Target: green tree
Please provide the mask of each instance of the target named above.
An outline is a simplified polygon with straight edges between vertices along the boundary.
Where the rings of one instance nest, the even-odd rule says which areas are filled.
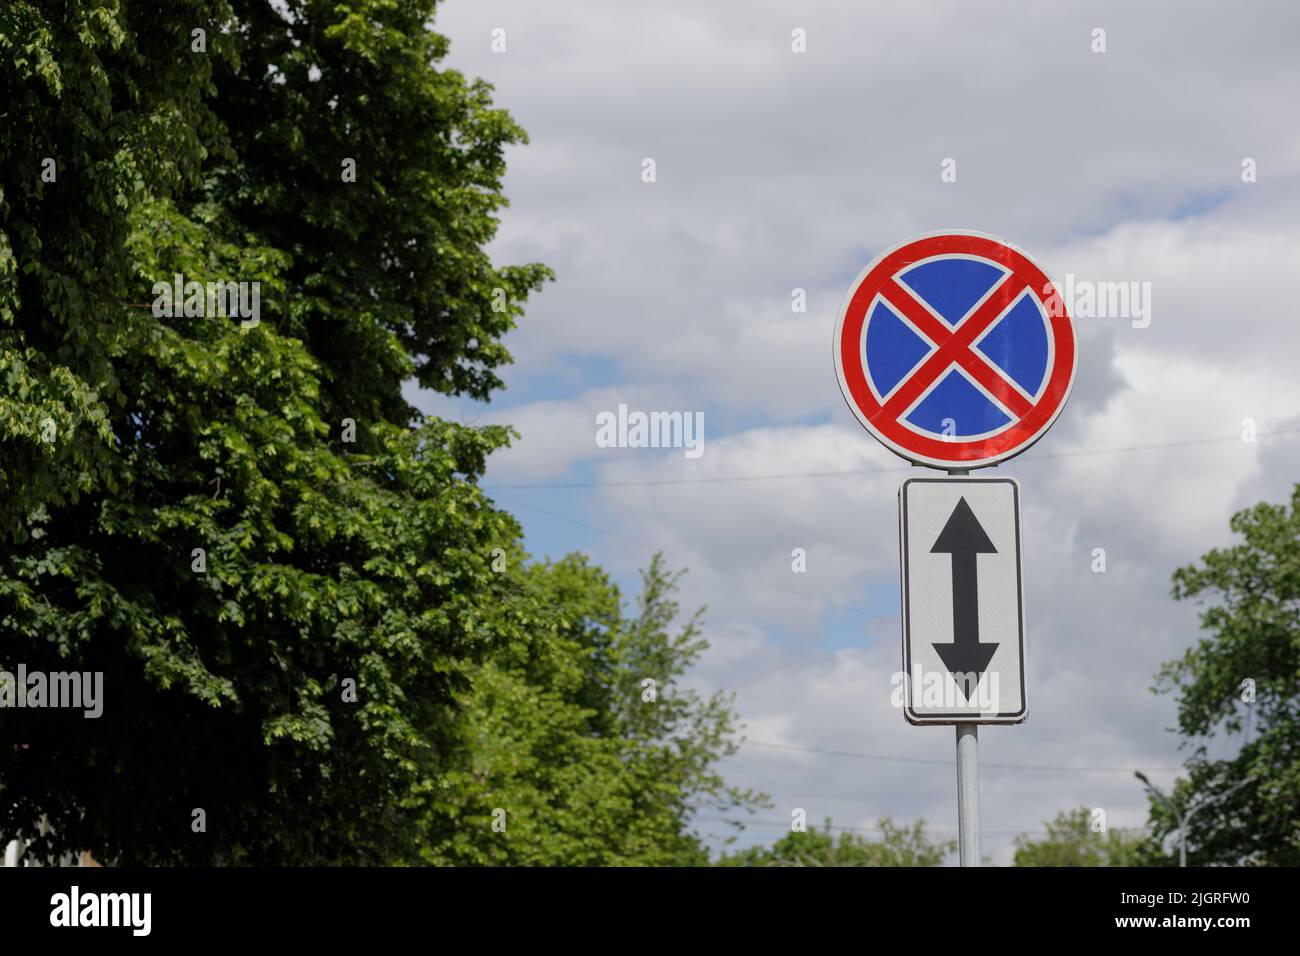
[[[861,866],[904,867],[937,866],[958,847],[956,840],[935,840],[925,832],[925,821],[918,820],[909,826],[895,824],[889,816],[879,819],[880,838],[874,839],[846,830],[834,835],[831,821],[827,819],[821,831],[814,827],[806,831],[788,833],[769,847],[752,847],[724,856],[718,861],[721,866]]]
[[[1211,550],[1196,564],[1177,570],[1172,591],[1176,599],[1194,599],[1201,605],[1200,622],[1207,635],[1177,660],[1164,664],[1156,680],[1159,691],[1176,694],[1179,732],[1193,751],[1186,778],[1178,780],[1171,798],[1183,810],[1200,805],[1191,815],[1187,836],[1189,865],[1224,864],[1300,865],[1300,485],[1288,505],[1258,504],[1232,516],[1231,527],[1241,540],[1230,547]],[[1162,802],[1152,798],[1150,812],[1155,837],[1162,840],[1178,827],[1173,812]],[[1219,760],[1208,757],[1208,741],[1224,736],[1241,740],[1234,756]]]
[[[1087,806],[1061,812],[1046,824],[1046,836],[1037,841],[1023,834],[1015,839],[1015,865],[1023,867],[1086,867],[1147,865],[1151,845],[1143,832],[1109,828],[1103,833],[1092,830],[1091,810]]]
[[[525,137],[481,84],[437,67],[448,41],[427,28],[433,0],[96,2],[70,0],[0,7],[0,359],[0,668],[104,673],[103,717],[64,711],[6,710],[0,753],[0,834],[25,830],[36,858],[84,848],[112,863],[700,863],[706,855],[689,822],[698,809],[746,806],[754,796],[725,786],[714,766],[732,747],[735,717],[727,696],[701,697],[678,682],[703,649],[695,618],[676,625],[675,578],[654,560],[636,614],[624,617],[617,588],[581,558],[531,566],[519,547],[520,528],[475,486],[489,454],[510,438],[503,427],[472,428],[418,415],[402,396],[407,384],[484,399],[501,384],[495,370],[510,358],[499,341],[548,272],[541,265],[495,267],[483,250],[495,232],[505,147]],[[183,281],[257,283],[259,322],[166,310],[154,284]],[[207,832],[192,831],[193,810],[203,809]],[[492,830],[496,808],[505,811],[506,832]]]
[[[423,838],[410,794],[439,787],[468,662],[520,636],[498,612],[492,548],[513,546],[520,529],[474,486],[488,454],[508,439],[503,428],[470,428],[420,416],[402,397],[403,382],[484,398],[508,357],[498,340],[547,273],[541,266],[495,268],[482,249],[495,230],[505,147],[524,136],[481,85],[436,66],[448,44],[427,28],[432,0],[287,0],[285,14],[260,1],[5,3],[0,21],[0,423],[0,666],[104,672],[104,716],[44,710],[6,710],[0,754],[0,831],[11,834],[44,817],[52,828],[30,850],[36,857],[85,848],[112,862],[360,862],[417,859]],[[179,273],[187,280],[261,283],[261,322],[153,313],[155,283]],[[192,832],[192,809],[206,811],[207,833]],[[342,177],[346,158],[357,160],[356,183]],[[345,680],[358,683],[355,703],[345,698]]]
[[[547,865],[704,865],[709,855],[690,822],[697,812],[726,813],[764,803],[762,796],[728,787],[715,769],[717,760],[734,752],[735,717],[729,696],[719,692],[707,697],[679,685],[680,678],[708,645],[699,637],[698,613],[677,624],[678,605],[672,597],[677,580],[657,555],[642,575],[642,589],[634,615],[624,617],[618,588],[581,556],[572,556],[553,564],[532,565],[507,586],[500,613],[514,619],[513,640],[489,660],[467,666],[468,684],[455,769],[441,782],[442,790],[423,794],[431,836],[422,858],[433,863]]]

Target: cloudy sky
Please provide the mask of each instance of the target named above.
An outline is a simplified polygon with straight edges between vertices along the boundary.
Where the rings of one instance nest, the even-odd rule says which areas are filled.
[[[912,469],[858,426],[841,397],[829,356],[837,309],[854,276],[883,250],[919,233],[952,228],[994,233],[1027,250],[1053,279],[1150,282],[1150,325],[1119,317],[1077,319],[1081,351],[1073,396],[1049,435],[1024,456],[982,474],[1013,475],[1022,483],[1029,721],[981,730],[984,854],[1008,864],[1014,838],[1073,806],[1105,808],[1110,826],[1141,825],[1147,808],[1132,768],[1167,786],[1180,762],[1172,702],[1148,691],[1153,671],[1197,639],[1196,609],[1170,600],[1170,572],[1229,539],[1229,514],[1260,499],[1282,500],[1300,477],[1300,326],[1291,295],[1300,259],[1300,131],[1292,121],[1300,79],[1300,9],[1291,3],[869,3],[763,0],[618,4],[593,0],[448,0],[435,25],[453,41],[448,65],[487,80],[532,140],[509,154],[508,208],[491,254],[500,262],[544,261],[558,273],[507,341],[516,361],[491,405],[413,395],[422,408],[456,419],[512,423],[523,438],[493,459],[485,485],[523,524],[536,557],[585,550],[635,593],[636,572],[657,549],[685,568],[684,606],[707,604],[708,653],[694,677],[698,687],[732,689],[750,741],[724,768],[730,780],[774,797],[737,845],[779,838],[795,807],[844,827],[870,828],[884,815],[956,835],[953,729],[909,726],[889,702],[890,676],[900,668],[896,489]],[[597,447],[596,415],[618,407],[703,412],[705,452]],[[791,549],[806,549],[807,573],[792,572]],[[807,311],[792,312],[792,289],[806,290]],[[940,181],[946,158],[956,160],[956,182]],[[1106,573],[1093,573],[1095,548],[1106,549]],[[794,30],[806,31],[806,53],[791,50]],[[644,159],[655,160],[655,182],[642,182]],[[493,52],[493,30],[504,30],[505,52]],[[1239,439],[1249,417],[1259,439]],[[1248,157],[1258,181],[1242,182]]]

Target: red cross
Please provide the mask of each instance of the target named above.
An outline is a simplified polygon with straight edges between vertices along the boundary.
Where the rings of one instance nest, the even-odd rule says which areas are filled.
[[[1034,407],[1003,375],[997,368],[970,347],[973,342],[1005,313],[1027,287],[1025,281],[1012,272],[1007,274],[990,295],[953,330],[941,322],[894,279],[887,279],[879,291],[889,304],[937,347],[921,366],[906,378],[882,407],[881,416],[895,422],[954,361],[1019,419],[1023,419]]]

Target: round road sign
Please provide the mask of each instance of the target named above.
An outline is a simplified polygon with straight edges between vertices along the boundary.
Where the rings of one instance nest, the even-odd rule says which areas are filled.
[[[1073,385],[1077,362],[1076,335],[1069,313],[1051,281],[1024,252],[998,238],[978,233],[950,231],[913,238],[879,256],[854,280],[839,311],[833,346],[837,378],[847,403],[860,422],[884,445],[912,462],[949,470],[994,465],[1025,450],[1047,431],[1061,412]]]

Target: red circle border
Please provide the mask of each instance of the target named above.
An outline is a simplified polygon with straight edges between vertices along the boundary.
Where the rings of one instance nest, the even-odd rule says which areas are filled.
[[[1073,384],[1077,354],[1073,322],[1047,276],[1027,255],[995,237],[968,233],[945,233],[912,239],[884,254],[856,281],[840,312],[835,343],[835,359],[841,390],[858,420],[890,449],[914,462],[942,467],[971,467],[994,464],[1025,450],[1047,431],[1064,405]],[[859,344],[868,311],[886,281],[916,262],[943,254],[969,254],[1003,266],[1022,281],[1046,312],[1053,337],[1054,355],[1048,382],[1029,414],[993,437],[964,442],[939,440],[916,434],[895,421],[881,419],[882,408],[867,383]],[[1045,296],[1051,296],[1056,305],[1050,307]]]

